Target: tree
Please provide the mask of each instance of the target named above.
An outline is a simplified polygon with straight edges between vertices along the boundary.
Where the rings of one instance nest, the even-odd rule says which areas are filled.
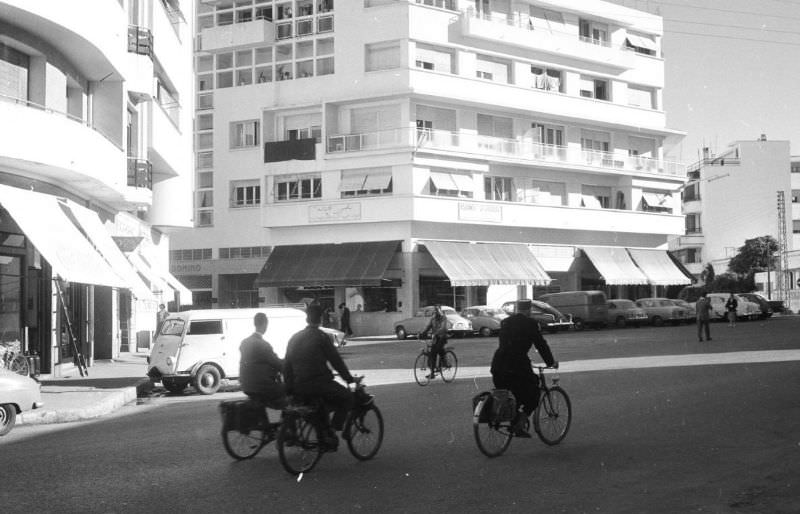
[[[774,268],[774,254],[779,248],[778,243],[772,236],[766,235],[759,237],[745,240],[744,246],[740,247],[737,254],[730,261],[728,267],[729,271],[743,276],[747,275],[751,275],[757,271],[764,271],[770,268]]]

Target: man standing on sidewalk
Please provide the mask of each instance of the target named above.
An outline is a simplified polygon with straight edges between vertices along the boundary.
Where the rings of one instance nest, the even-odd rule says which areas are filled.
[[[703,291],[700,297],[696,303],[697,333],[699,342],[703,342],[703,330],[705,333],[705,337],[707,341],[711,341],[710,330],[710,312],[712,309],[710,302],[707,296],[707,292]]]

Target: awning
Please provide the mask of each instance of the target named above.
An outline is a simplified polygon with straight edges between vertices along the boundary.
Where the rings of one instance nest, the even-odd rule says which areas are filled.
[[[648,278],[635,264],[624,247],[600,247],[586,246],[581,248],[587,256],[603,278],[607,285],[628,285],[649,284]]]
[[[70,220],[56,197],[12,187],[0,185],[0,202],[20,228],[51,266],[54,274],[66,281],[79,283],[122,288],[127,287],[125,281],[117,274]]]
[[[648,206],[653,207],[663,207],[664,202],[667,202],[668,196],[664,194],[660,194],[649,192],[642,192],[642,198]]]
[[[653,51],[657,51],[657,47],[656,42],[648,38],[631,34],[629,34],[625,37],[631,46]]]
[[[169,272],[153,266],[142,256],[135,252],[128,255],[128,260],[142,277],[149,283],[150,288],[157,297],[164,302],[172,301],[176,292],[179,294],[179,301],[180,305],[190,305],[193,303],[192,292],[187,288],[176,278]]]
[[[359,173],[359,174],[347,176],[342,177],[339,187],[339,191],[345,192],[365,190],[364,186],[367,176],[363,173]]]
[[[506,285],[547,285],[552,280],[525,244],[521,245],[498,243],[478,243],[431,241],[421,241],[448,277],[453,286]]]
[[[532,245],[528,247],[537,260],[547,272],[552,273],[560,272],[564,273],[569,271],[575,259],[575,247],[569,246],[548,246]]]
[[[133,295],[140,300],[146,300],[155,301],[155,298],[150,290],[137,274],[135,270],[104,227],[97,213],[68,200],[66,203],[69,209],[91,242],[112,268],[126,283],[126,288],[130,289]]]
[[[369,174],[366,179],[363,189],[368,190],[383,190],[388,188],[391,181],[392,177],[391,173],[382,173],[378,174]]]
[[[376,286],[387,284],[384,276],[391,260],[397,251],[400,241],[381,241],[377,242],[278,246],[273,249],[256,280],[256,287],[301,287]]]
[[[432,171],[430,174],[430,178],[434,185],[437,189],[448,190],[457,190],[459,189],[458,185],[453,178],[452,174],[448,173]]]
[[[676,266],[665,250],[641,249],[628,248],[628,251],[636,264],[648,278],[648,282],[653,285],[679,285],[690,284],[691,280]]]

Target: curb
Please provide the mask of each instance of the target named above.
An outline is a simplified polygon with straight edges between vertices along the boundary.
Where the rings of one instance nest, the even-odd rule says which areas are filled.
[[[64,423],[99,418],[117,410],[127,404],[135,401],[140,393],[148,391],[153,387],[149,379],[140,379],[135,385],[123,388],[107,390],[108,394],[102,398],[84,407],[60,410],[56,411],[47,409],[23,412],[17,419],[17,425],[34,425]]]

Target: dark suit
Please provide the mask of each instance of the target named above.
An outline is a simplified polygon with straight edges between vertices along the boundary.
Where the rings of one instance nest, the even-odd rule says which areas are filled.
[[[500,325],[499,344],[492,361],[491,371],[495,388],[508,389],[514,394],[519,407],[521,406],[526,416],[530,415],[538,404],[539,390],[539,381],[532,368],[528,353],[533,345],[548,366],[552,366],[555,362],[548,344],[542,336],[537,322],[523,313],[516,313],[503,320]]]
[[[282,408],[285,404],[285,392],[280,380],[280,373],[284,362],[276,355],[271,346],[258,331],[243,340],[240,346],[240,356],[239,381],[243,392],[252,398],[260,400],[269,406],[275,408]]]

